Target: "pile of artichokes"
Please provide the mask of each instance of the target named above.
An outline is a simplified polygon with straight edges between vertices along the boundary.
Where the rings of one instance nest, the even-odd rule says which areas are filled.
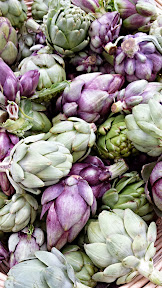
[[[156,220],[162,217],[162,80],[161,76],[162,62],[162,11],[154,0],[109,0],[0,0],[0,288],[86,288],[117,287],[130,282],[141,275],[157,286],[162,286],[162,272],[155,267],[157,229]]]

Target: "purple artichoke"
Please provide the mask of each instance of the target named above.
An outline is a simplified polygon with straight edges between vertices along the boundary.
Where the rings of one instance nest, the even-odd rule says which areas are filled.
[[[20,95],[23,96],[29,97],[33,95],[35,91],[39,81],[39,78],[40,74],[38,70],[31,70],[20,76],[18,78],[20,82]]]
[[[85,180],[79,176],[73,175],[66,178],[58,183],[47,188],[44,192],[42,196],[41,202],[43,206],[41,216],[42,218],[45,213],[48,210],[46,221],[47,235],[47,247],[49,251],[54,245],[57,249],[61,249],[67,242],[71,243],[76,237],[85,225],[90,217],[90,207],[93,203],[93,193],[91,188]]]
[[[95,12],[96,8],[100,7],[99,6],[98,0],[71,0],[72,4],[73,4],[79,7],[86,12]]]
[[[153,0],[115,0],[115,6],[118,11],[119,12],[121,17],[124,21],[123,22],[123,26],[129,30],[136,30],[138,29],[142,31],[149,31],[150,26],[151,24],[151,20],[154,20],[156,17],[156,2]]]
[[[116,113],[120,111],[131,112],[133,107],[141,103],[148,103],[149,99],[153,98],[159,92],[162,90],[162,83],[156,82],[149,82],[146,80],[139,80],[131,83],[125,88],[120,91],[116,93],[118,102],[113,103],[111,110],[112,112]],[[160,101],[162,101],[162,95],[159,93],[158,96],[159,94]]]
[[[10,254],[10,260],[9,262],[10,268],[22,261],[26,260],[31,257],[33,257],[35,252],[41,250],[46,250],[46,245],[44,242],[44,232],[39,228],[34,228],[31,224],[31,227],[27,227],[22,230],[22,231],[15,233],[11,234],[8,241],[8,245]]]
[[[157,41],[153,36],[148,35],[145,33],[140,32],[133,35],[129,35],[125,36],[122,43],[120,47],[117,48],[116,53],[114,57],[114,66],[115,72],[121,74],[126,77],[127,82],[132,82],[140,79],[144,79],[148,81],[154,81],[157,75],[157,73],[161,70],[162,66],[162,57],[156,48],[157,46],[160,52],[160,46]]]
[[[154,162],[144,165],[142,169],[142,176],[145,182],[146,182],[145,187],[145,191],[147,199],[151,202],[154,206],[155,211],[159,217],[162,217],[162,156],[156,161],[158,162]]]
[[[5,195],[10,196],[14,194],[15,193],[15,189],[14,188],[11,184],[7,177],[6,173],[4,172],[0,172],[0,185],[1,189]]]
[[[81,176],[84,180],[86,180],[92,189],[95,198],[101,198],[104,194],[105,192],[111,188],[110,181],[111,180],[126,172],[127,168],[128,168],[124,161],[120,161],[114,164],[109,166],[105,166],[101,159],[96,156],[89,156],[80,163],[75,163],[70,171],[69,175],[77,175]]]
[[[2,243],[0,241],[0,272],[3,273],[7,274],[7,273],[9,270],[9,266],[8,261],[9,257],[9,253]]]
[[[66,87],[63,93],[57,101],[56,105],[57,111],[62,111],[68,117],[72,116],[76,116],[88,122],[95,122],[99,120],[102,121],[109,112],[114,98],[113,93],[114,93],[121,88],[124,82],[124,78],[122,75],[114,74],[103,74],[99,72],[95,72],[93,73],[83,74],[77,77],[71,82],[69,86]]]
[[[100,54],[101,53],[104,51],[104,47],[107,43],[111,42],[116,39],[117,39],[119,34],[122,23],[122,20],[120,19],[120,15],[118,12],[114,11],[115,12],[108,12],[103,15],[99,18],[93,21],[89,29],[90,43],[90,48],[95,52]]]

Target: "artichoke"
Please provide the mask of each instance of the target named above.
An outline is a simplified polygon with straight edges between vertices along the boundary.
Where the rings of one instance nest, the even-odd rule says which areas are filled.
[[[97,149],[101,157],[101,158],[110,159],[119,159],[124,157],[124,158],[136,153],[137,152],[135,148],[132,143],[132,141],[128,139],[127,134],[128,129],[127,131],[125,120],[125,116],[121,114],[117,115],[119,116],[109,116],[109,117],[103,124],[99,126],[98,131],[98,135],[96,145],[97,145]]]
[[[162,47],[162,15],[159,15],[153,23],[152,23],[149,34],[155,36],[157,39],[161,47]]]
[[[162,94],[159,93],[162,92],[162,83],[156,82],[149,82],[146,80],[137,80],[127,85],[127,87],[116,93],[115,96],[116,96],[118,101],[114,103],[111,107],[111,111],[115,113],[122,111],[123,111],[127,114],[131,112],[133,107],[141,103],[148,103],[149,99],[156,97],[157,93],[158,94],[160,102],[162,101]]]
[[[114,11],[115,12],[108,12],[104,14],[99,18],[93,21],[89,28],[90,44],[90,48],[95,52],[100,54],[101,53],[104,51],[104,46],[110,42],[111,42],[117,38],[119,34],[122,23],[122,20],[120,19],[120,15],[118,12]]]
[[[11,268],[18,263],[33,257],[35,252],[41,250],[46,250],[46,244],[43,242],[45,241],[44,237],[44,233],[40,228],[36,228],[35,229],[33,225],[28,226],[30,227],[26,227],[22,230],[16,233],[14,233],[9,236],[8,243],[8,247],[10,254],[10,258],[9,262],[10,268]]]
[[[105,193],[102,198],[103,205],[102,209],[123,209],[129,208],[144,219],[146,221],[151,221],[154,215],[152,205],[148,202],[145,195],[144,182],[139,176],[139,175],[136,171],[132,171],[132,172],[124,174],[119,179],[115,179],[113,184],[111,188],[107,191]]]
[[[35,287],[44,288],[61,288],[59,287],[66,288],[88,288],[88,287],[78,282],[75,276],[74,271],[71,265],[67,263],[65,258],[62,253],[55,248],[53,248],[51,252],[39,251],[35,252],[35,258],[27,260],[20,263],[11,268],[8,274],[7,280],[5,281],[4,286],[6,288],[31,288]]]
[[[49,251],[54,245],[57,249],[61,249],[67,242],[71,243],[76,237],[85,225],[88,220],[90,216],[90,207],[93,203],[93,193],[91,188],[85,180],[81,176],[73,175],[68,177],[56,184],[49,187],[44,191],[42,196],[41,203],[43,205],[42,209],[41,218],[48,209],[48,212],[46,220],[47,240],[47,247]]]
[[[162,69],[162,59],[161,55],[158,51],[162,52],[162,50],[156,38],[152,36],[145,33],[140,32],[133,35],[128,35],[123,38],[123,42],[121,44],[117,49],[114,55],[114,68],[116,73],[119,73],[125,76],[127,81],[131,82],[142,79],[149,81],[154,81],[156,77],[158,72]],[[109,51],[110,47],[106,50]]]
[[[40,75],[41,74],[37,71],[39,70],[31,70],[27,72],[23,75],[21,75],[18,77],[20,84],[20,95],[22,96],[29,97],[33,95],[37,87]]]
[[[160,157],[157,162],[154,162],[144,165],[142,169],[142,176],[145,182],[146,182],[145,187],[145,191],[147,199],[153,204],[155,211],[159,217],[162,217],[162,157]]]
[[[93,73],[83,74],[77,77],[71,82],[69,86],[66,87],[63,93],[57,101],[56,105],[57,111],[62,111],[68,117],[72,116],[76,116],[88,122],[95,122],[99,120],[102,121],[109,112],[114,97],[113,94],[114,93],[121,88],[124,82],[124,78],[122,75],[114,74],[103,74],[99,72],[95,72]]]
[[[57,122],[55,124],[55,118],[53,118],[53,127],[49,130],[49,135],[51,135],[48,140],[49,141],[56,141],[62,143],[68,148],[71,153],[73,157],[73,162],[80,161],[87,157],[88,155],[91,151],[91,149],[94,144],[96,139],[95,132],[97,128],[96,127],[94,123],[90,124],[83,120],[75,117],[71,117],[66,120]]]
[[[49,9],[48,5],[50,1],[51,0],[34,0],[32,4],[32,15],[33,19],[42,21],[43,20],[43,16],[47,14],[48,13],[48,9]]]
[[[150,156],[157,156],[161,155],[162,151],[162,106],[158,101],[154,99],[150,99],[148,103],[149,104],[139,104],[132,109],[132,114],[128,115],[125,117],[126,125],[128,130],[127,135],[128,138],[139,151],[147,153]]]
[[[79,7],[72,5],[68,5],[57,10],[53,9],[49,10],[47,17],[44,18],[45,32],[46,37],[49,44],[54,49],[61,55],[70,56],[77,52],[82,50],[88,45],[89,39],[88,35],[88,31],[90,24],[90,16]]]
[[[9,19],[13,27],[14,26],[20,28],[24,22],[27,18],[27,7],[23,0],[0,0],[0,16],[3,16]]]
[[[100,213],[97,220],[91,221],[87,229],[88,237],[90,244],[85,244],[84,247],[87,254],[95,265],[102,270],[92,276],[92,280],[109,283],[116,281],[117,280],[116,284],[119,285],[130,282],[135,277],[140,274],[147,278],[156,285],[162,285],[162,272],[155,270],[152,259],[156,252],[154,245],[156,239],[157,231],[155,222],[152,222],[148,227],[145,221],[131,210],[127,208],[124,211],[120,209],[116,209],[112,212],[104,211]]]
[[[35,70],[39,71],[40,75],[38,84],[37,89],[40,90],[44,88],[50,88],[52,85],[62,81],[66,79],[66,76],[64,68],[64,61],[59,55],[53,54],[37,54],[39,55],[29,56],[22,60],[18,67],[19,69],[21,74],[24,75],[26,71]]]
[[[35,198],[32,196],[28,194],[23,192],[22,194],[14,194],[10,200],[6,200],[6,204],[0,209],[0,230],[4,232],[17,232],[21,230],[30,223],[32,224],[35,220],[36,216],[36,211],[38,208],[38,204]]]
[[[73,267],[75,274],[76,278],[84,284],[89,286],[90,287],[96,287],[96,283],[97,284],[92,278],[93,274],[98,271],[97,267],[95,267],[93,263],[90,259],[86,254],[85,252],[80,250],[79,246],[75,245],[68,245],[63,248],[61,252],[62,252],[65,258],[69,264]]]
[[[17,50],[18,44],[18,42],[16,30],[13,28],[10,22],[7,18],[3,17],[0,17],[0,57],[9,65],[13,64],[16,59],[18,52],[18,48]]]
[[[121,18],[125,21],[123,21],[123,26],[129,30],[135,30],[139,29],[141,31],[149,31],[149,29],[151,25],[151,21],[155,19],[157,15],[156,4],[157,3],[153,0],[125,0],[119,1],[121,0],[114,0],[114,5],[117,10],[120,14]]]
[[[27,137],[19,141],[13,148],[10,153],[10,156],[5,158],[3,162],[0,165],[0,171],[5,172],[7,175],[10,181],[15,188],[17,192],[24,190],[28,191],[35,194],[40,194],[41,192],[39,188],[57,183],[60,179],[68,174],[72,165],[73,160],[71,155],[68,149],[62,144],[58,142],[52,141],[47,141],[43,140],[45,135],[44,133],[36,135]]]
[[[95,12],[95,11],[99,6],[98,0],[71,0],[72,4],[73,4],[79,7],[83,10],[88,13],[89,12]]]

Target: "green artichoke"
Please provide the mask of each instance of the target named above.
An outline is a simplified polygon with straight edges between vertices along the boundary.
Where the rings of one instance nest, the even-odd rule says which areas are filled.
[[[9,19],[13,27],[14,26],[20,28],[24,22],[27,18],[27,7],[23,0],[0,0],[0,16],[3,16]]]
[[[12,200],[6,200],[6,204],[0,209],[0,230],[4,232],[17,232],[21,230],[26,227],[29,223],[30,221],[31,225],[35,220],[36,216],[36,211],[38,208],[38,204],[35,198],[32,196],[28,194],[23,192],[22,194],[14,194],[11,199]]]
[[[17,33],[15,29],[12,26],[10,22],[7,18],[3,17],[0,17],[0,57],[9,65],[13,64],[13,63],[16,59],[18,52],[18,48],[17,50],[18,44]]]
[[[0,172],[6,172],[7,176],[12,184],[15,188],[17,192],[21,191],[23,189],[35,194],[41,194],[39,188],[52,185],[60,181],[60,179],[68,174],[71,168],[73,159],[68,149],[61,143],[53,141],[44,141],[45,134],[42,133],[37,135],[31,136],[21,140],[14,146],[10,153],[10,156],[5,158],[3,162],[0,165]]]
[[[93,263],[90,259],[86,254],[86,253],[79,248],[79,246],[75,245],[67,245],[62,251],[63,254],[69,264],[73,267],[75,274],[76,278],[82,282],[80,283],[82,283],[91,287],[96,287],[97,282],[93,280],[92,277],[94,274],[94,273],[98,271],[97,267],[95,267]]]
[[[62,7],[58,10],[54,9],[49,10],[48,14],[44,18],[45,32],[49,45],[59,53],[63,55],[70,56],[77,52],[81,51],[87,46],[89,42],[88,31],[90,24],[90,16],[84,11],[79,7],[73,5],[69,5],[71,6]]]
[[[132,154],[136,153],[136,150],[132,143],[132,141],[128,139],[127,134],[127,132],[125,120],[125,116],[123,115],[119,115],[117,116],[111,116],[101,125],[100,125],[98,129],[97,146],[98,151],[101,157],[107,159],[107,158],[112,159],[117,159],[125,157],[127,157]]]
[[[7,279],[4,284],[4,288],[31,288],[35,287],[42,288],[88,288],[88,287],[78,282],[75,276],[74,271],[71,265],[67,263],[65,258],[62,253],[55,248],[52,248],[51,252],[39,251],[35,252],[36,257],[22,262],[12,267],[9,272]]]
[[[94,145],[96,137],[94,132],[96,129],[96,127],[94,123],[88,123],[85,121],[79,118],[73,117],[71,117],[66,120],[55,123],[55,119],[54,117],[53,122],[54,126],[50,129],[50,131],[49,135],[51,135],[49,139],[47,140],[52,141],[57,141],[64,144],[70,151],[73,157],[73,162],[75,162],[79,160],[82,160],[87,157],[91,150],[91,147]]]
[[[102,270],[91,277],[96,281],[110,283],[116,280],[117,285],[119,285],[130,282],[135,277],[140,274],[147,278],[156,285],[162,285],[162,271],[159,271],[154,268],[152,257],[153,258],[156,252],[154,245],[156,239],[157,231],[155,222],[152,222],[148,227],[145,221],[139,216],[135,214],[132,210],[128,209],[123,210],[119,209],[115,209],[112,212],[104,211],[99,214],[98,220],[90,222],[87,231],[90,244],[86,244],[84,245],[86,253],[97,267],[98,267]]]
[[[161,155],[162,151],[162,106],[158,101],[154,99],[150,99],[148,103],[149,104],[140,104],[132,108],[132,114],[126,116],[125,118],[126,126],[128,130],[127,135],[128,138],[139,151],[147,153],[150,156],[157,156]]]
[[[32,4],[32,15],[33,19],[38,20],[43,20],[43,16],[47,14],[48,13],[48,9],[49,9],[48,5],[50,1],[51,0],[34,0]]]
[[[103,204],[104,204],[102,208],[105,209],[106,207],[109,209],[123,209],[129,208],[144,219],[146,221],[148,221],[152,219],[154,215],[153,208],[153,207],[147,200],[145,195],[144,182],[139,176],[139,174],[135,171],[131,171],[133,172],[123,174],[120,180],[116,179],[115,179],[113,184],[111,188],[103,195],[102,200]]]

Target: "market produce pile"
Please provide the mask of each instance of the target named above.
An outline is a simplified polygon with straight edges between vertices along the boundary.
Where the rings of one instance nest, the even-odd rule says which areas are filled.
[[[155,243],[157,235],[156,219],[162,216],[162,80],[161,76],[162,62],[162,13],[154,0],[34,0],[31,7],[32,17],[27,17],[27,6],[23,0],[0,0],[0,262],[1,272],[7,276],[0,274],[0,287],[11,288],[30,288],[34,287],[69,288],[101,287],[100,283],[120,285],[128,283],[138,275],[142,275],[156,285],[162,285],[162,272],[157,270],[152,259],[156,253]]]

